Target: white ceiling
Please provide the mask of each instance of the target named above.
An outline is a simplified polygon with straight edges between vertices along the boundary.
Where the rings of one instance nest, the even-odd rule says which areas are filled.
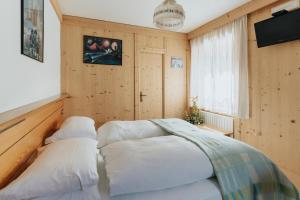
[[[152,28],[154,28],[152,19],[154,10],[163,0],[58,0],[63,13],[63,14],[88,18],[135,25]],[[250,1],[251,0],[177,0],[177,2],[183,6],[186,12],[186,21],[184,27],[179,31],[187,33],[204,24]]]

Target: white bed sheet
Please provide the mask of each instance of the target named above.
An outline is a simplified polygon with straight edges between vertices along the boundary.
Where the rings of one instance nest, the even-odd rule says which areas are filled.
[[[217,184],[215,180],[206,180],[200,182],[188,185],[175,188],[171,189],[153,192],[149,192],[138,194],[128,195],[116,197],[115,197],[110,200],[222,200],[221,194]],[[105,200],[107,199],[102,199]]]
[[[153,192],[149,192],[129,195],[117,196],[112,198],[108,197],[108,193],[102,193],[100,198],[100,192],[98,186],[92,187],[85,191],[81,191],[48,197],[35,199],[38,200],[222,200],[221,194],[218,188],[216,181],[212,179],[213,180],[207,180],[192,184],[171,189]]]
[[[79,191],[62,194],[59,194],[51,196],[41,198],[37,198],[33,200],[102,200],[99,189],[98,185],[96,185],[92,187],[87,189],[84,191]]]

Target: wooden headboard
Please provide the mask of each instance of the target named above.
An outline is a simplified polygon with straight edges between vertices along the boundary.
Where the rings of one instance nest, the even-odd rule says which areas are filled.
[[[36,153],[38,148],[43,145],[44,139],[58,129],[61,123],[62,119],[64,99],[67,98],[67,95],[59,95],[61,96],[52,97],[48,99],[41,101],[10,111],[0,114],[0,188],[4,187],[8,184],[24,171]]]

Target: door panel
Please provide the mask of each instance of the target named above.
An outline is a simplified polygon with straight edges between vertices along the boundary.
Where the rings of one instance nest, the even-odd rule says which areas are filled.
[[[140,119],[144,119],[163,118],[163,55],[159,54],[144,52],[139,52],[139,75],[140,75],[139,79],[140,91],[139,90],[140,98]]]

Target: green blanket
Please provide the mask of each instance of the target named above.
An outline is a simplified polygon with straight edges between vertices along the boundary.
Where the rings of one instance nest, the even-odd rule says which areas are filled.
[[[211,133],[208,131],[200,129],[190,123],[177,119],[156,119],[158,120],[150,120],[171,134],[184,138],[192,142],[205,152],[214,167],[214,171],[219,183],[223,198],[223,200],[299,200],[299,194],[296,188],[278,168],[274,163],[260,152],[252,147],[248,145],[228,137]]]

